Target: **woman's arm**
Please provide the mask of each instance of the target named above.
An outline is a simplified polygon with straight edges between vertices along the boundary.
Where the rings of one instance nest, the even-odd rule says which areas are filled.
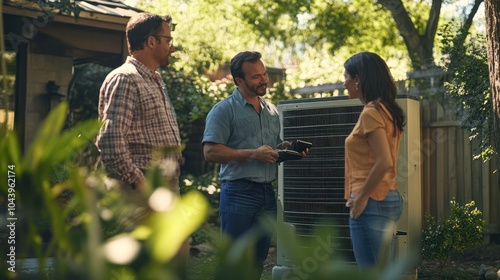
[[[391,170],[393,165],[390,150],[385,131],[383,128],[379,128],[367,135],[367,139],[370,149],[374,156],[375,162],[362,188],[355,198],[348,201],[348,204],[351,208],[351,218],[356,219],[359,217],[366,207],[370,195],[383,178],[384,178],[385,174]]]

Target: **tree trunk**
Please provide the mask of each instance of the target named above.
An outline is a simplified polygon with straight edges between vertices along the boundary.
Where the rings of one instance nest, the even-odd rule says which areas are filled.
[[[390,11],[400,33],[404,41],[414,70],[423,70],[431,68],[434,66],[433,50],[435,37],[437,31],[443,0],[432,0],[431,10],[429,12],[429,16],[426,25],[424,34],[420,34],[404,6],[402,0],[378,0],[377,2],[385,8]],[[483,0],[475,0],[469,13],[466,17],[461,31],[463,35],[454,42],[458,45],[463,45],[469,30],[472,25],[473,19],[479,7]]]
[[[500,150],[500,137],[498,132],[500,129],[500,1],[496,0],[485,0],[485,15],[487,48],[490,81],[491,89],[491,95],[493,107],[494,121],[494,127],[495,133],[494,140],[495,150],[497,153],[497,168],[500,168],[500,157],[498,154]],[[499,189],[500,187],[500,175],[499,177]]]
[[[401,0],[378,0],[378,3],[390,11],[400,33],[406,45],[413,69],[416,70],[422,70],[430,68],[434,66],[433,49],[434,41],[438,25],[442,2],[444,0],[433,0],[431,9],[424,34],[421,35],[415,27],[415,25],[410,17]]]
[[[485,0],[485,9],[486,29],[487,47],[490,81],[491,87],[493,108],[496,118],[500,119],[500,2],[497,0]]]

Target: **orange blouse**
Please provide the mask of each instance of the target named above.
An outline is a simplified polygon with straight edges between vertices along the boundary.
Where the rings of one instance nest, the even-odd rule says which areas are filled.
[[[366,104],[356,124],[351,133],[345,140],[345,191],[344,198],[347,200],[352,192],[355,196],[363,186],[375,162],[374,156],[370,149],[367,138],[370,133],[380,128],[384,129],[390,149],[392,162],[392,168],[383,178],[370,195],[372,199],[379,201],[384,199],[389,190],[396,190],[398,187],[396,181],[396,173],[399,144],[402,134],[398,129],[394,135],[394,126],[392,122],[392,117],[389,112],[381,102],[377,102],[378,106],[373,101]]]

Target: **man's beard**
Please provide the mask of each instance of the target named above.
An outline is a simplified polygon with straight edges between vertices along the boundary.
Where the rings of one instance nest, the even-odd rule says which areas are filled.
[[[267,91],[267,83],[265,84],[260,84],[259,86],[255,87],[250,87],[245,80],[245,85],[250,91],[258,96],[262,96],[266,95]],[[264,90],[263,91],[260,89],[264,88]],[[259,91],[260,90],[262,91]]]
[[[160,68],[167,68],[167,67],[169,63],[169,59],[167,56],[167,58],[160,62]]]

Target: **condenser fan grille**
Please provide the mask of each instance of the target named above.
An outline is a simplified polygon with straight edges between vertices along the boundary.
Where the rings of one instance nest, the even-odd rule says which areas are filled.
[[[307,238],[314,238],[314,231],[322,224],[334,224],[338,226],[338,231],[331,244],[336,244],[333,249],[344,252],[344,256],[349,260],[354,261],[348,226],[348,210],[345,206],[344,193],[344,146],[345,140],[355,125],[363,106],[358,106],[343,107],[317,108],[282,112],[283,124],[283,139],[288,140],[301,139],[313,143],[313,147],[307,157],[298,161],[289,161],[284,163],[283,172],[283,221],[294,225],[297,235],[303,237],[305,246]]]

